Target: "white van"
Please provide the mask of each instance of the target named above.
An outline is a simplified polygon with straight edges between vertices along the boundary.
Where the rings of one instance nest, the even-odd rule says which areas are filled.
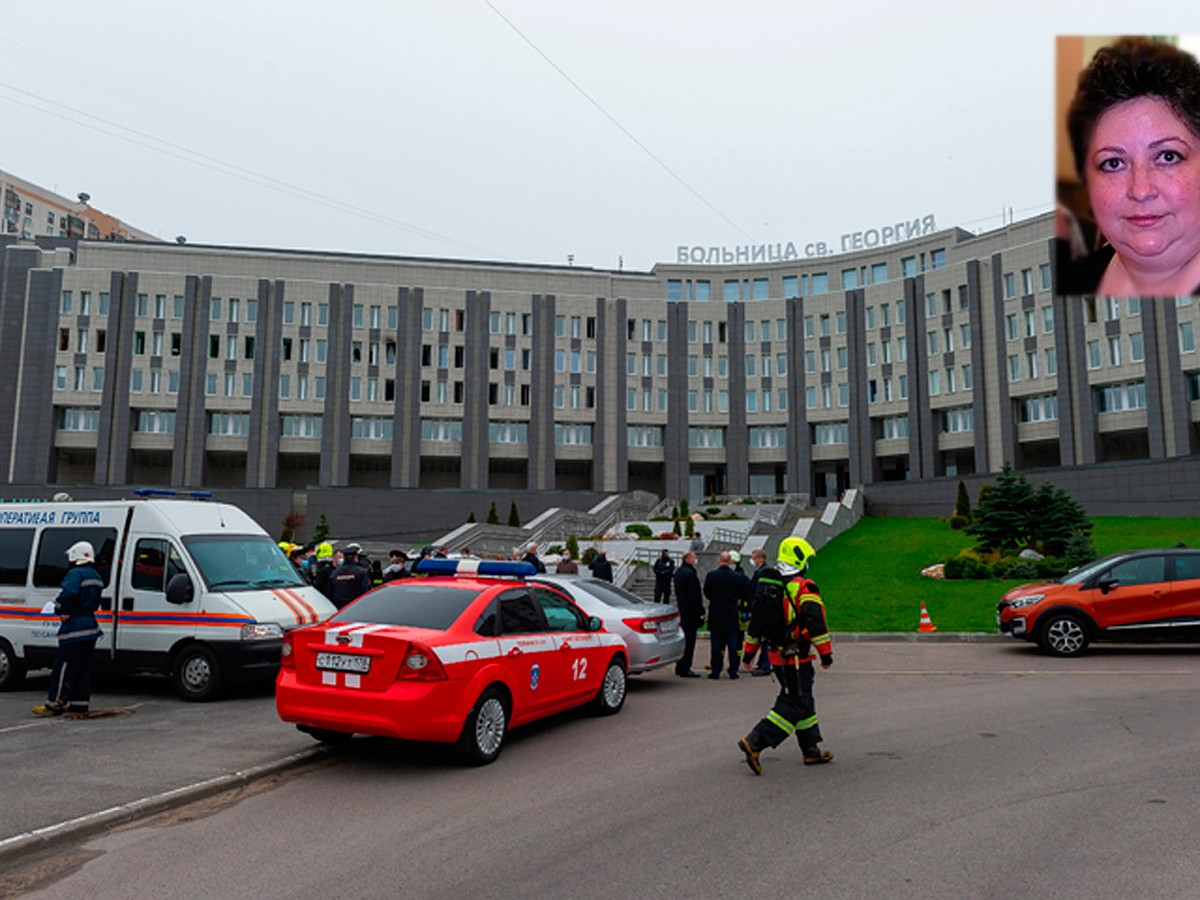
[[[332,604],[299,576],[281,550],[254,520],[236,507],[214,501],[147,499],[82,502],[0,503],[0,691],[19,686],[27,670],[50,666],[57,647],[58,617],[49,611],[68,566],[65,550],[77,541],[88,540],[96,550],[96,567],[105,582],[98,618],[103,634],[96,646],[94,670],[152,670],[169,674],[180,697],[194,701],[213,700],[229,682],[275,677],[284,631],[323,620],[336,611]],[[170,492],[148,491],[137,494],[158,495]]]

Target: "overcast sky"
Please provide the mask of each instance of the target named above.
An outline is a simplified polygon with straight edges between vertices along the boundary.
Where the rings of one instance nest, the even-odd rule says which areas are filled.
[[[69,197],[86,190],[93,205],[155,235],[207,243],[562,264],[643,270],[675,259],[677,246],[836,242],[841,234],[933,214],[939,226],[981,231],[1050,209],[1053,195],[1053,39],[1055,34],[1174,33],[1189,29],[1180,16],[1107,0],[1007,0],[995,3],[711,0],[384,0],[313,3],[277,0],[9,1],[0,20],[5,65],[0,72],[0,168]]]

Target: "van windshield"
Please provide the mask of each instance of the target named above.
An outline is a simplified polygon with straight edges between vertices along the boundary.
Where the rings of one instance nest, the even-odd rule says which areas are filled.
[[[192,535],[183,539],[209,590],[239,591],[279,587],[300,587],[306,584],[278,546],[266,535],[221,535]]]

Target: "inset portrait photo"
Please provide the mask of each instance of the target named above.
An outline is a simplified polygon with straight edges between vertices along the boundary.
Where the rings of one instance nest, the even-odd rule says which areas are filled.
[[[1059,36],[1056,48],[1056,208],[1057,255],[1055,293],[1068,296],[1176,297],[1200,293],[1200,60],[1200,36]]]

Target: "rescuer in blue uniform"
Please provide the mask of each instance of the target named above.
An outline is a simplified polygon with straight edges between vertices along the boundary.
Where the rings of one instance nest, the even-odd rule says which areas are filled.
[[[86,714],[89,710],[91,682],[91,656],[101,631],[95,615],[100,603],[103,580],[94,567],[94,548],[89,542],[81,541],[71,546],[66,552],[71,567],[63,578],[55,606],[61,622],[58,634],[58,648],[53,662],[47,704],[32,708],[35,715],[56,716],[65,713]]]

